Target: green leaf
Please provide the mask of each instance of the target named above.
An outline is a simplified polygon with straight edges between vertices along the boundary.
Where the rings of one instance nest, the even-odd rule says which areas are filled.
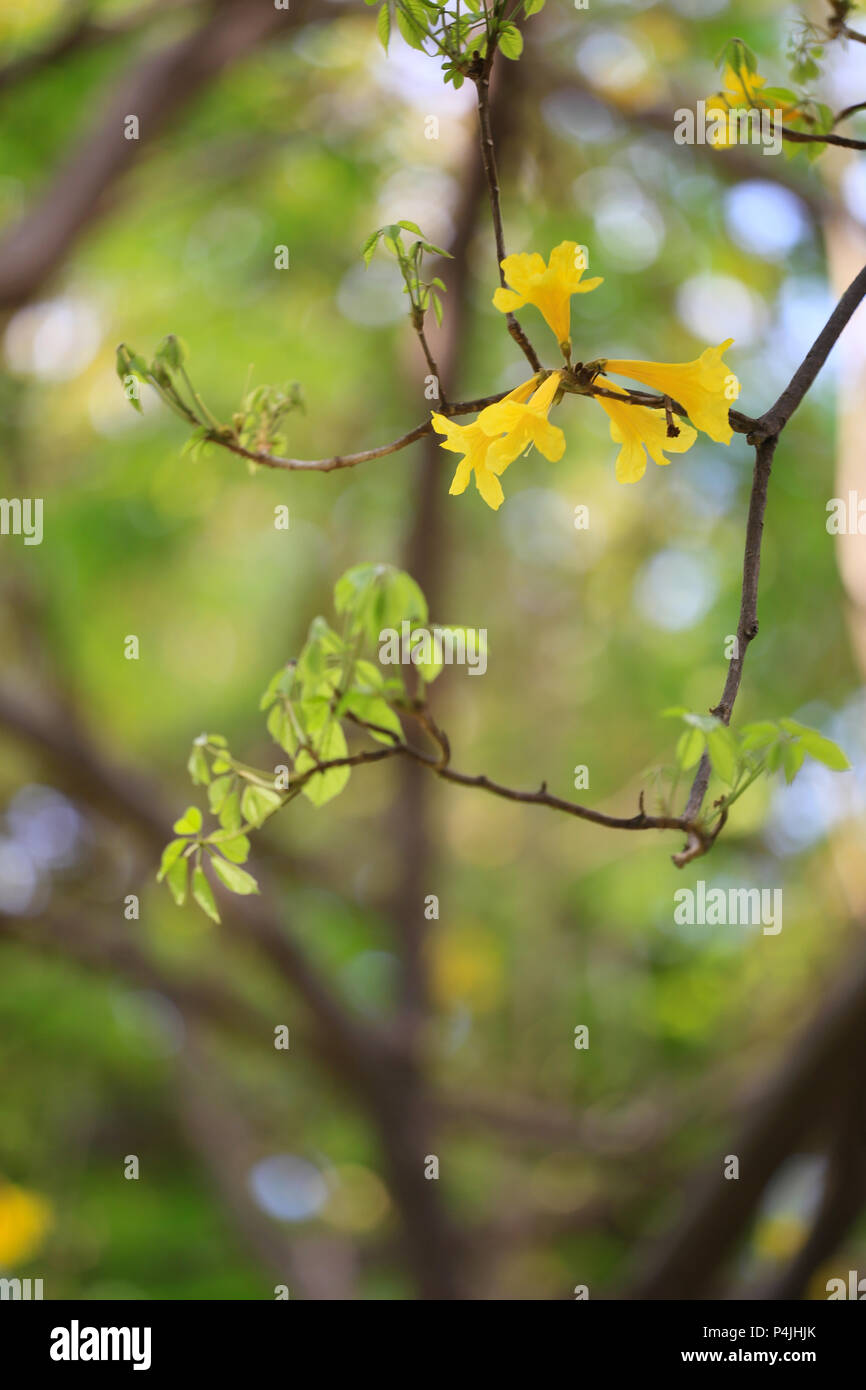
[[[780,737],[779,726],[771,721],[759,721],[742,726],[740,733],[741,746],[743,750],[750,751],[765,748],[778,741]]]
[[[220,825],[226,830],[237,831],[243,822],[240,807],[240,793],[236,788],[226,798],[218,815]]]
[[[172,865],[179,859],[189,842],[183,838],[170,841],[163,851],[157,876],[157,882],[163,881]]]
[[[189,806],[181,818],[174,823],[173,828],[178,834],[197,834],[202,826],[202,813],[196,806]]]
[[[248,784],[244,789],[241,800],[241,811],[244,819],[257,827],[261,826],[268,817],[282,805],[282,799],[277,792],[266,789],[256,785]]]
[[[247,836],[240,835],[229,838],[222,838],[219,832],[210,838],[210,842],[218,846],[219,852],[234,863],[244,863],[248,859],[250,850],[250,842]]]
[[[526,17],[530,17],[540,11],[545,4],[545,0],[524,0],[524,13]]]
[[[789,784],[793,781],[801,767],[806,755],[805,746],[799,741],[784,744],[782,758],[786,780]]]
[[[319,807],[339,794],[345,787],[349,779],[351,769],[347,766],[330,769],[326,772],[313,775],[302,788],[303,793],[313,805]],[[348,750],[344,734],[339,724],[334,720],[326,729],[317,749],[320,763],[346,757]],[[306,750],[301,750],[295,762],[295,774],[300,775],[316,765],[316,759]]]
[[[365,264],[368,267],[374,253],[380,237],[380,233],[376,231],[367,238],[362,248],[361,254]]]
[[[383,48],[387,53],[390,36],[391,28],[390,12],[388,0],[380,8],[377,18],[376,25],[376,31]]]
[[[708,734],[720,726],[720,722],[717,716],[700,714],[691,711],[687,711],[682,717],[687,724]]]
[[[116,350],[115,367],[117,376],[123,385],[125,378],[129,373],[129,351],[125,344],[121,343]]]
[[[398,0],[398,7],[396,11],[397,24],[401,34],[408,45],[414,49],[424,51],[423,40],[426,35],[426,27],[420,28],[400,5],[400,0]],[[404,5],[410,0],[403,0]]]
[[[841,771],[850,769],[850,763],[846,755],[838,745],[815,730],[789,719],[780,719],[779,724],[787,732],[798,737],[804,749],[809,756],[832,770]]]
[[[155,356],[155,360],[174,370],[179,369],[187,358],[188,354],[184,341],[173,334],[165,337],[159,345]]]
[[[193,897],[208,917],[217,923],[221,921],[216,905],[211,887],[201,866],[197,865],[193,873],[192,886]]]
[[[232,775],[224,775],[215,779],[208,787],[208,797],[211,814],[217,815],[221,809],[230,790],[233,780]]]
[[[188,860],[182,857],[175,860],[167,871],[166,876],[167,885],[176,904],[182,907],[186,900],[188,877]]]
[[[261,698],[259,708],[263,710],[267,709],[280,694],[290,695],[295,678],[296,662],[292,661],[277,671],[271,679]]]
[[[218,857],[213,857],[211,861],[214,871],[226,887],[234,893],[241,895],[258,894],[259,888],[256,879],[250,874],[236,864]]]
[[[212,780],[205,753],[200,744],[194,743],[187,764],[187,769],[194,784],[199,785],[207,785]]]
[[[703,753],[706,741],[705,736],[699,729],[691,728],[683,733],[678,741],[676,751],[677,762],[683,770],[687,770],[698,763]]]
[[[707,749],[714,771],[729,785],[734,784],[739,758],[739,752],[736,738],[730,729],[720,722],[715,729],[707,733]]]
[[[766,99],[771,103],[775,103],[783,105],[796,105],[798,99],[797,95],[794,91],[780,87],[766,87],[761,89],[760,95],[762,100]]]
[[[505,58],[515,60],[519,58],[523,50],[523,38],[518,28],[513,24],[507,24],[500,32],[497,45]]]
[[[267,720],[267,729],[274,741],[288,753],[293,756],[298,746],[298,739],[290,713],[284,704],[280,702],[272,707]]]
[[[374,739],[387,745],[394,746],[395,742],[403,742],[402,728],[398,716],[380,696],[362,693],[356,690],[350,690],[344,698],[343,707],[364,722],[378,726],[377,730],[367,730]],[[382,728],[391,732],[385,733],[379,732]]]
[[[363,693],[381,692],[384,688],[385,682],[383,674],[380,668],[372,662],[360,658],[355,664],[354,677],[354,688],[359,690]]]

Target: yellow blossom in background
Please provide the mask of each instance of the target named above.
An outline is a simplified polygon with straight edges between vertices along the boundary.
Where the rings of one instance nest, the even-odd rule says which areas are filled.
[[[808,1235],[808,1229],[800,1217],[792,1214],[781,1214],[773,1216],[769,1216],[760,1222],[754,1236],[754,1246],[756,1251],[762,1258],[779,1262],[791,1260],[802,1247]]]
[[[745,60],[741,57],[735,64],[727,63],[724,70],[722,98],[727,99],[728,107],[760,106],[762,99],[760,90],[765,84],[765,80],[756,70],[750,70]]]
[[[736,377],[722,360],[722,354],[735,340],[728,339],[716,347],[707,348],[697,360],[682,364],[672,364],[610,359],[605,361],[605,370],[635,380],[669,397],[683,407],[692,423],[716,442],[728,444],[733,434],[728,417],[729,409],[739,394],[739,384]]]
[[[705,108],[708,115],[722,114],[725,118],[725,126],[708,131],[708,142],[716,148],[728,148],[737,143],[736,133],[732,132],[726,114],[732,110],[780,109],[784,123],[800,115],[796,106],[780,99],[782,94],[772,87],[762,92],[766,82],[753,65],[754,59],[747,57],[743,44],[735,44],[732,59],[725,64],[723,75],[723,91],[715,94],[706,101]]]
[[[505,972],[501,944],[493,930],[471,922],[462,922],[459,928],[443,929],[430,943],[431,986],[434,998],[441,1007],[448,1010],[461,1006],[478,1013],[488,1012],[497,1007],[502,1000]]]
[[[582,281],[585,264],[581,247],[573,241],[564,241],[552,250],[547,265],[540,253],[524,253],[509,255],[500,263],[509,288],[498,288],[493,297],[493,305],[503,313],[513,312],[527,304],[537,307],[556,337],[557,342],[567,355],[570,351],[570,302],[572,294],[589,292],[602,283],[602,276]]]
[[[684,453],[697,439],[697,431],[678,419],[679,436],[667,438],[667,419],[664,411],[638,405],[629,404],[624,400],[622,404],[604,396],[596,396],[596,400],[609,417],[611,438],[622,446],[616,460],[616,478],[621,483],[635,483],[642,477],[646,469],[646,452],[658,465],[666,465],[670,462],[664,452]],[[598,384],[613,390],[620,389],[600,375],[596,380]]]
[[[552,372],[525,404],[514,399],[514,394],[484,409],[478,417],[478,424],[487,435],[500,437],[490,444],[486,465],[497,474],[501,473],[516,457],[532,444],[551,462],[561,458],[565,448],[565,437],[562,430],[550,424],[547,416],[561,379],[561,372]]]
[[[51,1209],[49,1203],[40,1195],[11,1184],[0,1183],[0,1269],[9,1268],[27,1261],[40,1248],[51,1221]]]

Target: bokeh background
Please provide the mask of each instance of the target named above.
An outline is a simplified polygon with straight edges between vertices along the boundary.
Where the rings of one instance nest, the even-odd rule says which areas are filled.
[[[2,537],[0,644],[0,1273],[44,1278],[46,1298],[184,1299],[337,1298],[556,1298],[725,1292],[825,1297],[825,1279],[866,1265],[862,1136],[848,1070],[863,1064],[866,579],[862,537],[827,535],[826,501],[863,485],[862,419],[866,318],[861,310],[784,437],[771,482],[760,596],[761,632],[749,655],[736,720],[791,715],[839,739],[854,767],[842,776],[808,763],[794,785],[760,784],[742,801],[710,857],[675,870],[676,836],[621,835],[385,765],[358,770],[344,796],[322,810],[295,803],[262,836],[263,897],[216,928],[154,883],[159,848],[193,792],[184,769],[191,739],[207,727],[265,767],[275,760],[257,701],[274,669],[296,652],[344,568],[367,560],[401,563],[424,585],[434,618],[487,628],[490,657],[484,680],[446,670],[431,698],[459,769],[572,796],[575,766],[589,767],[588,802],[625,815],[675,739],[665,706],[708,709],[722,692],[725,638],[735,630],[752,452],[740,435],[727,448],[704,442],[631,488],[616,485],[606,416],[588,400],[568,399],[557,416],[569,443],[557,465],[533,455],[510,467],[502,511],[447,493],[454,460],[428,442],[345,473],[255,473],[221,450],[182,455],[187,431],[148,391],[136,416],[115,378],[114,347],[123,339],[148,357],[167,332],[184,337],[196,386],[227,420],[249,384],[300,381],[307,412],[289,417],[289,452],[309,458],[381,444],[425,418],[424,371],[393,265],[379,254],[365,273],[358,251],[372,228],[406,217],[451,251],[443,330],[431,334],[451,396],[466,399],[509,387],[526,374],[491,300],[497,269],[477,151],[472,91],[443,88],[437,65],[394,37],[387,59],[375,38],[375,11],[352,3],[89,3],[0,5],[0,444],[3,496],[44,498],[43,545]],[[686,360],[730,335],[744,412],[760,415],[786,382],[866,251],[866,176],[861,155],[835,150],[814,161],[673,144],[674,111],[719,88],[715,54],[732,34],[748,40],[769,83],[787,85],[786,41],[797,10],[769,1],[547,2],[519,63],[499,63],[493,100],[508,250],[542,250],[567,237],[584,244],[604,287],[573,302],[575,354]],[[674,925],[674,892],[697,883],[783,888],[784,930]],[[728,1152],[756,1160],[715,1245],[693,1233]],[[866,97],[866,49],[829,45],[819,89],[834,110]],[[783,1085],[832,1036],[800,1091]],[[124,143],[117,123],[140,111],[141,140]],[[521,319],[539,347],[547,332],[529,309]],[[291,1028],[291,1050],[274,1051],[277,1025]],[[126,635],[140,637],[140,660],[123,659]],[[425,1156],[439,1157],[439,1182],[423,1179]],[[424,921],[426,895],[439,896],[439,921]],[[290,507],[290,530],[274,530],[277,505]]]

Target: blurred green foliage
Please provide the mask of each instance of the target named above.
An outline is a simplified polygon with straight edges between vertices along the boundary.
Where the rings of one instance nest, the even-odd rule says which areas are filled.
[[[229,69],[141,159],[38,306],[7,326],[3,414],[3,493],[45,497],[45,543],[35,550],[2,540],[7,596],[0,638],[10,681],[45,676],[71,695],[107,751],[159,774],[179,815],[190,798],[184,767],[190,743],[206,726],[267,767],[274,753],[255,710],[270,674],[298,652],[340,573],[359,562],[402,562],[422,445],[350,471],[308,476],[255,470],[217,448],[182,457],[188,430],[145,392],[141,418],[128,409],[114,375],[115,346],[182,335],[195,359],[197,387],[226,420],[257,384],[298,380],[308,406],[282,421],[288,452],[309,458],[381,444],[425,418],[424,373],[394,268],[377,254],[365,279],[358,251],[372,228],[406,217],[446,245],[474,137],[471,101],[392,35],[387,60],[375,36],[375,11],[332,4],[317,23]],[[625,1138],[622,1161],[455,1132],[441,1141],[448,1199],[467,1225],[527,1200],[555,1217],[604,1192],[623,1212],[611,1229],[543,1236],[506,1262],[500,1289],[520,1297],[562,1297],[579,1277],[594,1286],[622,1279],[638,1239],[670,1216],[681,1178],[725,1141],[733,1098],[773,1062],[832,974],[862,899],[861,840],[847,790],[831,815],[825,781],[801,795],[752,788],[709,858],[675,871],[672,837],[624,836],[452,787],[432,785],[436,866],[417,894],[439,894],[442,914],[432,944],[437,1080],[457,1090],[547,1097],[597,1121],[671,1122],[652,1159]],[[567,450],[557,465],[532,455],[511,465],[506,505],[493,515],[475,494],[447,498],[452,459],[441,458],[438,616],[487,628],[490,658],[484,682],[446,670],[430,697],[460,769],[573,797],[573,767],[588,764],[591,786],[577,798],[624,814],[634,810],[645,770],[671,757],[670,705],[706,711],[722,691],[725,637],[735,630],[751,451],[740,436],[728,448],[703,444],[631,488],[617,486],[602,412],[568,400]],[[835,197],[822,163],[780,162],[673,145],[673,108],[716,89],[715,56],[731,34],[743,35],[765,70],[783,67],[790,11],[773,3],[613,4],[581,11],[548,2],[516,96],[515,128],[500,157],[508,249],[545,250],[568,236],[587,246],[606,293],[582,298],[574,310],[575,355],[687,360],[731,332],[743,411],[758,415],[777,395],[829,305],[822,235]],[[5,946],[0,998],[0,1174],[49,1195],[57,1223],[33,1267],[57,1297],[270,1298],[271,1283],[238,1240],[177,1126],[170,1028],[151,998],[52,958]],[[761,634],[749,654],[737,718],[792,716],[837,738],[862,770],[862,678],[847,639],[844,598],[824,504],[834,493],[834,385],[825,376],[787,430],[773,471],[761,582]],[[278,909],[357,1010],[378,1015],[391,1005],[395,943],[386,905],[397,867],[385,826],[396,788],[393,765],[364,768],[326,810],[290,806],[264,833],[297,866],[279,890]],[[0,209],[10,222],[87,132],[102,95],[152,39],[136,35],[52,65],[0,100]],[[302,1051],[280,1071],[227,1048],[225,1064],[255,1106],[272,1152],[296,1152],[324,1169],[350,1164],[378,1172],[377,1149],[350,1102],[324,1086]],[[97,819],[51,890],[191,971],[215,957],[212,928],[172,904],[147,867],[138,889],[126,887],[119,829]],[[513,386],[524,368],[491,302],[497,270],[483,203],[469,258],[470,319],[458,386],[463,399]],[[784,932],[673,926],[673,892],[700,879],[784,888]],[[782,252],[758,253],[731,197],[742,184],[797,188],[783,212],[797,232]],[[52,773],[4,738],[1,802]],[[388,1262],[361,1275],[364,1297],[407,1297],[408,1279]],[[9,38],[10,49],[44,41],[63,7],[43,3]],[[122,892],[141,891],[141,921],[123,920]],[[123,1182],[125,1153],[142,1155],[143,1180]],[[265,1003],[273,984],[250,971],[249,991]],[[394,1227],[387,1207],[370,1233],[383,1240]],[[140,660],[122,658],[128,633],[140,637]],[[290,270],[274,270],[274,247],[290,247]],[[570,1043],[579,1023],[590,1026],[589,1051]],[[427,113],[440,115],[440,139],[424,139]],[[333,1230],[327,1209],[299,1230]],[[589,530],[573,529],[575,506],[589,506]],[[278,505],[290,507],[290,530],[273,528]],[[749,1248],[747,1268],[779,1257]],[[646,111],[671,110],[668,130]]]

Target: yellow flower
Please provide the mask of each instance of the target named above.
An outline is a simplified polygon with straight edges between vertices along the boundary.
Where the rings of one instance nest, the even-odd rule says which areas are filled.
[[[553,371],[525,404],[514,399],[514,394],[482,410],[477,422],[487,436],[498,436],[490,446],[487,457],[487,466],[499,475],[520,454],[533,443],[550,462],[561,458],[565,448],[565,437],[562,430],[548,422],[547,416],[561,378],[561,373]]]
[[[0,1268],[7,1268],[26,1262],[39,1247],[50,1224],[51,1209],[47,1201],[37,1194],[11,1184],[0,1184]]]
[[[570,299],[573,294],[591,291],[603,282],[600,276],[581,282],[585,264],[581,248],[576,242],[564,241],[552,250],[547,266],[539,253],[525,253],[509,255],[501,263],[503,273],[510,289],[498,288],[493,297],[493,306],[505,313],[513,312],[528,303],[539,309],[564,353],[570,353]]]
[[[757,71],[750,68],[741,54],[734,64],[728,62],[725,66],[723,80],[724,90],[705,101],[705,109],[708,115],[720,114],[725,117],[725,124],[717,123],[708,133],[708,142],[715,148],[729,148],[738,142],[738,127],[731,125],[727,118],[728,112],[732,110],[759,110],[764,108],[781,111],[783,123],[788,123],[800,114],[797,107],[781,100],[774,89],[768,89],[767,93],[760,91],[765,85],[765,80]]]
[[[487,467],[487,456],[491,441],[476,421],[467,426],[460,425],[435,412],[432,417],[434,429],[445,436],[440,446],[446,450],[464,454],[454,475],[449,491],[453,495],[462,494],[468,485],[471,476],[474,471],[477,490],[492,509],[497,510],[505,497],[497,476]]]
[[[456,471],[449,490],[452,495],[462,494],[474,471],[477,490],[492,509],[497,510],[505,498],[498,478],[516,457],[533,443],[551,461],[558,461],[565,449],[565,435],[546,420],[562,374],[554,371],[536,390],[537,376],[523,383],[501,400],[485,408],[470,425],[459,425],[437,412],[431,416],[434,429],[445,436],[440,447],[465,455]]]
[[[722,354],[734,340],[729,338],[716,347],[707,348],[697,360],[682,364],[671,364],[609,359],[605,363],[605,371],[628,377],[668,396],[683,408],[693,424],[716,442],[729,443],[733,433],[728,416],[730,405],[737,398],[739,387],[737,379],[722,360]]]
[[[505,498],[497,475],[508,464],[492,469],[487,461],[493,431],[485,431],[479,423],[480,417],[468,425],[463,426],[438,413],[433,413],[431,417],[434,430],[445,436],[440,447],[449,451],[461,453],[465,456],[458,466],[449,490],[452,495],[462,494],[468,485],[471,475],[475,473],[476,486],[483,499],[492,509],[497,510]],[[537,382],[534,377],[516,388],[497,405],[502,406],[509,402],[519,403],[528,400]]]
[[[726,63],[723,80],[724,91],[722,95],[728,99],[728,105],[733,107],[750,106],[760,106],[763,102],[759,91],[765,84],[765,79],[756,71],[750,71],[746,63],[741,59],[735,67],[730,63]]]
[[[634,483],[642,477],[646,469],[646,451],[658,465],[667,465],[670,461],[665,455],[665,451],[681,453],[691,447],[697,437],[697,432],[681,420],[677,421],[680,433],[674,438],[667,438],[667,419],[664,411],[643,406],[617,402],[607,397],[597,395],[596,400],[609,416],[611,439],[622,446],[616,460],[616,478],[621,483]],[[599,375],[595,382],[615,391],[620,389]]]

